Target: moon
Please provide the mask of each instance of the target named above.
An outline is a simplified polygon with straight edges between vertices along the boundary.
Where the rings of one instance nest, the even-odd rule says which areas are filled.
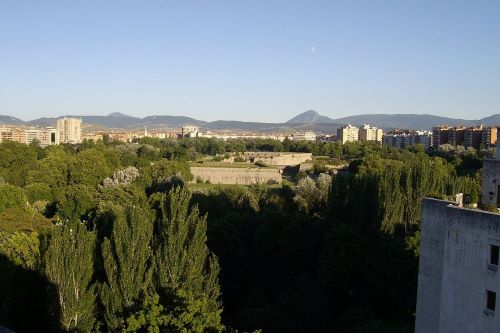
[[[316,47],[315,46],[311,46],[310,49],[310,50],[312,53],[316,53]]]

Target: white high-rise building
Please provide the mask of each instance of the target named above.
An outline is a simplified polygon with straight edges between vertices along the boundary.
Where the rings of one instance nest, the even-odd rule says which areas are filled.
[[[380,128],[364,124],[359,130],[359,140],[364,142],[369,141],[375,141],[382,142],[383,132],[384,131]]]
[[[67,143],[76,144],[81,143],[81,138],[82,132],[81,128],[82,120],[75,118],[67,118],[57,119],[57,129],[59,133],[59,139],[60,143]]]
[[[358,141],[359,139],[359,128],[349,124],[347,125],[337,129],[337,135],[339,139],[342,143]]]

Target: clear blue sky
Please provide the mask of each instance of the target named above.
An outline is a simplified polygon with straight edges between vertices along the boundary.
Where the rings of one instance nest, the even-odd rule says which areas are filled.
[[[117,111],[136,116],[159,115],[185,115],[204,120],[231,119],[236,120],[282,122],[309,108],[333,118],[364,113],[427,113],[471,119],[500,113],[500,1],[462,0],[371,0],[319,1],[229,0],[128,1],[92,0],[0,0],[0,113],[27,119],[68,114],[100,115]]]

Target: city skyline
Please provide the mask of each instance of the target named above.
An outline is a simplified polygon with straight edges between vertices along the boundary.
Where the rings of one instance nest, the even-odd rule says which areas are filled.
[[[500,32],[500,3],[493,1],[476,2],[426,1],[400,3],[380,1],[363,1],[361,5],[343,1],[289,2],[270,1],[253,3],[218,1],[207,3],[190,1],[178,2],[149,1],[140,3],[110,1],[105,3],[94,1],[63,3],[52,1],[3,1],[0,5],[0,44],[3,50],[0,65],[0,113],[27,120],[45,116],[65,115],[100,115],[116,112],[142,117],[149,115],[183,115],[208,121],[231,119],[245,121],[280,122],[306,110],[313,109],[331,118],[370,113],[406,113],[429,114],[467,119],[483,117],[500,112],[500,65],[500,47],[496,40]]]

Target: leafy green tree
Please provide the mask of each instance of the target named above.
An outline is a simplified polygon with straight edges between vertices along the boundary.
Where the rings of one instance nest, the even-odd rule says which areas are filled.
[[[97,190],[89,186],[83,185],[70,185],[59,196],[57,203],[57,212],[60,217],[67,220],[77,220],[86,216],[90,209],[96,205],[98,194]]]
[[[8,184],[0,185],[0,212],[1,212],[8,208],[14,208],[27,209],[28,200],[22,188],[12,185]]]
[[[44,238],[44,243],[42,247],[42,265],[44,273],[55,287],[51,292],[55,293],[55,298],[59,303],[53,307],[60,309],[60,325],[63,330],[67,331],[90,332],[94,327],[95,321],[95,286],[92,282],[96,244],[96,234],[87,230],[85,224],[74,222],[63,226],[54,227],[49,237]]]
[[[137,311],[129,316],[126,321],[126,326],[123,332],[130,332],[158,333],[166,330],[169,318],[163,306],[159,302],[159,294],[155,294],[152,296],[145,297],[141,308]]]
[[[57,189],[51,189],[48,184],[42,183],[32,183],[24,187],[24,190],[30,203],[33,203],[37,201],[46,201],[51,202],[55,200],[57,196],[56,195]]]
[[[158,191],[163,192],[167,190],[178,183],[182,183],[185,181],[189,181],[193,179],[189,166],[186,162],[178,161],[170,161],[163,159],[143,168],[137,181],[142,186],[147,189],[148,194],[150,194]]]
[[[17,231],[13,233],[9,233],[0,231],[0,253],[3,254],[16,264],[27,268],[33,270],[38,267],[39,259],[39,240],[37,232],[28,233]]]
[[[298,182],[296,193],[294,200],[303,211],[308,212],[320,212],[324,210],[328,203],[329,196],[332,179],[329,175],[323,173],[315,180],[309,177],[305,177]]]
[[[28,172],[36,168],[38,164],[38,153],[39,149],[32,146],[29,146],[11,141],[5,141],[0,144],[0,178],[4,179],[5,182],[19,186],[25,186]]]
[[[113,172],[118,166],[119,160],[117,155],[116,157],[116,161],[108,157],[106,151],[101,149],[94,148],[92,149],[88,149],[81,151],[73,161],[69,169],[69,182],[73,184],[81,184],[95,187],[107,177],[111,176]]]
[[[136,309],[142,302],[142,298],[146,296],[146,291],[150,287],[152,273],[151,264],[152,256],[151,243],[153,228],[152,222],[148,220],[149,214],[138,207],[130,206],[123,207],[114,205],[108,208],[107,217],[112,220],[112,230],[110,238],[105,238],[102,247],[102,255],[105,277],[105,282],[101,285],[100,292],[101,301],[104,307],[104,317],[107,327],[112,331],[118,331],[125,328],[125,321]]]
[[[196,207],[190,209],[189,205],[191,197],[190,191],[177,188],[164,195],[159,196],[156,205],[158,212],[157,224],[159,232],[156,240],[155,259],[155,282],[157,286],[171,317],[171,328],[177,332],[185,331],[200,332],[207,330],[222,330],[221,318],[220,289],[218,282],[219,265],[216,257],[209,252],[206,242],[206,217],[201,217]]]
[[[53,147],[46,148],[47,154],[44,158],[40,160],[37,167],[29,171],[27,179],[28,184],[35,183],[42,183],[47,185],[51,188],[60,189],[65,187],[69,181],[69,172],[74,159],[74,155],[69,153],[61,146],[55,146]]]

